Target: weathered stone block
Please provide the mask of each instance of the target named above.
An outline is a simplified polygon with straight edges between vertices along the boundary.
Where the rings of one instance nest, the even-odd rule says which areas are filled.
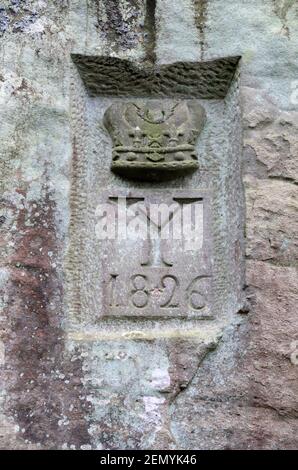
[[[274,181],[259,179],[247,178],[246,183],[247,213],[247,227],[246,231],[247,241],[247,257],[258,260],[269,261],[278,265],[289,265],[293,266],[297,265],[297,253],[298,241],[297,237],[298,229],[297,219],[298,209],[298,187],[290,182],[286,181]]]

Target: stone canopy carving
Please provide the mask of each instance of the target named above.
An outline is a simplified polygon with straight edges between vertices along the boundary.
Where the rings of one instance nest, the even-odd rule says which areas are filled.
[[[195,147],[197,139],[205,123],[205,112],[203,107],[193,100],[184,101],[164,100],[150,100],[146,101],[118,103],[108,108],[104,116],[104,124],[111,135],[113,146],[111,170],[124,176],[142,179],[154,179],[158,180],[196,170],[199,166]]]

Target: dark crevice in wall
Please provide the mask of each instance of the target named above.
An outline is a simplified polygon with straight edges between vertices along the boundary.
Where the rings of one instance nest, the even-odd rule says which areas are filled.
[[[144,24],[146,33],[145,45],[146,49],[146,60],[151,63],[155,63],[156,59],[156,50],[155,52],[156,44],[156,23],[155,18],[156,4],[156,0],[146,0],[146,9],[145,20]]]
[[[295,185],[298,185],[298,181],[293,178],[289,177],[281,176],[274,176],[269,175],[268,178],[280,181],[291,183]]]
[[[293,268],[297,269],[298,267],[298,263],[294,260],[295,261],[288,260],[290,261],[285,260],[281,260],[272,258],[259,258],[261,257],[247,255],[245,260],[257,262],[262,262],[262,263],[277,267],[286,268]],[[256,290],[256,286],[252,286],[255,288]]]
[[[193,0],[193,3],[195,11],[195,18],[196,26],[198,30],[199,34],[199,40],[201,52],[201,59],[205,58],[204,57],[206,46],[207,46],[206,41],[205,35],[206,29],[206,25],[208,6],[208,0]]]

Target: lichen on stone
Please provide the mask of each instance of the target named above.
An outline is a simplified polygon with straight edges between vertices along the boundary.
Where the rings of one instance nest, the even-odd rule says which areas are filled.
[[[97,22],[98,28],[102,37],[117,44],[119,47],[130,48],[136,45],[140,38],[143,26],[143,0],[135,0],[128,2],[125,0],[96,0],[97,12]]]
[[[5,32],[9,30],[13,32],[24,32],[32,24],[37,20],[38,16],[37,10],[34,6],[34,2],[27,0],[9,0],[7,6],[0,6],[0,34],[4,34]]]

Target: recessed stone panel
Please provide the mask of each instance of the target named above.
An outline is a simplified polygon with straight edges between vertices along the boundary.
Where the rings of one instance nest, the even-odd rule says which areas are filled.
[[[108,93],[104,93],[104,85],[109,86],[110,61],[95,59],[101,71],[91,67],[97,92],[90,95],[88,76],[80,69],[82,81],[75,67],[72,84],[73,153],[70,241],[66,262],[68,284],[67,299],[71,326],[85,331],[86,326],[110,331],[148,331],[157,328],[164,331],[196,329],[204,323],[222,321],[243,306],[243,191],[241,178],[240,159],[242,149],[241,116],[239,98],[237,60],[228,59],[202,64],[184,64],[179,87],[165,87],[165,83],[155,77],[153,89],[140,89],[144,84],[142,77],[146,70],[128,80],[125,94],[117,92],[116,82],[112,80]],[[174,172],[171,178],[165,178],[161,164],[169,163],[181,143],[175,141],[175,152],[164,156],[163,151],[170,149],[166,142],[174,137],[186,140],[192,147],[192,153],[182,152],[185,159],[195,155],[196,168],[189,173]],[[176,238],[164,239],[160,236],[161,226],[171,227],[178,216],[193,209],[193,219],[185,233],[194,239]],[[149,226],[154,218],[149,212],[152,206],[166,205],[168,221],[159,220],[152,224],[157,236],[144,238],[135,235],[136,224]],[[143,175],[114,172],[113,164],[121,159],[127,167],[141,161]],[[118,238],[119,206],[128,220],[129,236]],[[108,219],[118,227],[106,227],[108,236],[99,235]],[[148,156],[154,172],[148,177],[148,168],[143,165]],[[132,68],[124,61],[121,65],[128,73]],[[215,92],[222,83],[221,98]],[[206,82],[212,93],[204,93]],[[118,201],[126,202],[123,212]],[[118,160],[113,159],[119,150],[121,154]],[[172,70],[170,65],[164,67],[164,71]],[[200,71],[197,83],[195,71]],[[180,85],[186,93],[181,96]],[[106,204],[106,216],[102,211]],[[133,113],[127,113],[133,106]]]

